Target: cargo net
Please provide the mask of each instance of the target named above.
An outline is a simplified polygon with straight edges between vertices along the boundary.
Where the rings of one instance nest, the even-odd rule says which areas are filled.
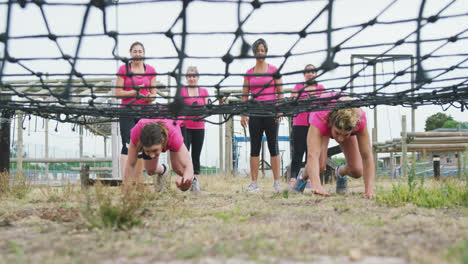
[[[460,1],[423,0],[419,1],[369,1],[365,4],[350,5],[350,1],[245,1],[241,0],[197,1],[129,1],[115,0],[69,1],[20,0],[0,2],[0,85],[1,89],[0,108],[3,117],[14,115],[17,111],[59,121],[82,124],[115,121],[120,117],[159,118],[178,118],[189,115],[198,118],[221,114],[225,121],[234,115],[242,114],[252,116],[279,115],[287,116],[294,113],[344,107],[373,107],[379,105],[414,107],[426,105],[439,105],[444,109],[451,107],[466,109],[468,102],[468,40],[468,7]],[[146,106],[121,105],[121,99],[114,95],[117,67],[130,62],[129,45],[134,41],[144,42],[146,50],[145,61],[157,70],[157,100]],[[243,79],[247,70],[256,64],[250,45],[260,36],[268,42],[269,50],[266,60],[279,69],[272,76],[283,80],[284,99],[268,104],[259,103],[252,97],[242,102]],[[304,82],[304,65],[314,63],[318,72],[317,80],[334,96],[311,97],[304,100],[290,99],[289,92],[295,84]],[[190,65],[198,66],[200,73],[199,86],[207,88],[210,95],[207,105],[184,105],[180,90],[184,86],[186,69]],[[342,96],[348,96],[355,99],[329,103]]]

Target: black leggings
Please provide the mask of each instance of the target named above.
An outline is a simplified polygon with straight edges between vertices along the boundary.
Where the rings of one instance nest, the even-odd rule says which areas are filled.
[[[292,131],[292,137],[293,149],[291,165],[291,178],[296,178],[299,172],[301,167],[303,166],[302,161],[305,152],[307,161],[307,135],[309,127],[307,126],[293,126]]]
[[[278,136],[278,132],[279,124],[274,117],[249,117],[249,131],[251,139],[251,157],[258,157],[260,153],[261,146],[263,134],[265,130],[266,137],[271,158],[272,157],[279,155]]]
[[[204,141],[205,129],[189,129],[184,127],[182,130],[184,138],[184,143],[189,151],[191,146],[193,147],[191,153],[192,162],[194,171],[194,174],[200,175],[200,156]]]
[[[120,132],[122,141],[122,145],[121,154],[126,155],[128,155],[128,146],[130,142],[130,133],[132,128],[138,123],[139,119],[137,118],[132,118],[122,117],[119,119],[120,125]]]

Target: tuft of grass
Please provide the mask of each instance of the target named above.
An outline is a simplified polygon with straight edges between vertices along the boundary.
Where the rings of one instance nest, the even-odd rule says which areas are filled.
[[[102,228],[114,230],[126,230],[141,224],[141,218],[146,211],[144,207],[147,195],[149,192],[148,188],[144,186],[126,186],[119,195],[112,192],[112,187],[105,187],[98,183],[94,188],[94,196],[90,193],[86,193],[86,204],[85,208],[82,212],[82,215],[87,221],[91,227]]]
[[[11,175],[5,171],[0,173],[0,196],[9,196],[18,199],[24,199],[29,192],[31,192],[32,188],[30,180],[22,174],[16,174],[11,179]]]
[[[448,250],[447,256],[446,256],[448,260],[452,263],[468,264],[468,240],[465,241],[457,244],[456,244]]]
[[[468,188],[466,182],[465,184],[459,181],[453,180],[449,180],[444,182],[434,182],[432,186],[425,185],[413,186],[413,187],[401,184],[402,183],[394,184],[389,192],[385,192],[377,196],[377,201],[387,205],[396,207],[401,206],[407,203],[411,203],[421,207],[434,208],[461,206],[468,207]]]

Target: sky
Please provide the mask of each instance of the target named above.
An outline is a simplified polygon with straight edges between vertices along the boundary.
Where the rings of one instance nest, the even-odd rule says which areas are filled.
[[[140,2],[119,0],[117,6],[107,6],[105,20],[101,10],[92,7],[86,21],[85,34],[97,34],[82,39],[77,70],[85,74],[95,74],[112,78],[121,62],[115,60],[113,55],[129,57],[129,45],[137,40],[145,44],[147,63],[155,67],[158,74],[158,81],[168,84],[167,73],[174,70],[178,62],[174,43],[180,47],[180,37],[175,37],[173,42],[163,34],[175,23],[183,4],[179,1]],[[320,66],[326,57],[327,39],[325,33],[316,33],[327,29],[327,12],[317,18],[306,30],[308,37],[300,38],[298,34],[272,34],[280,32],[299,32],[324,8],[328,1],[313,0],[287,3],[273,3],[279,1],[268,1],[252,13],[253,7],[247,2],[241,5],[240,12],[241,21],[250,16],[242,26],[244,37],[247,43],[252,43],[260,36],[267,41],[269,49],[267,63],[282,67],[284,88],[292,89],[296,83],[304,81],[301,73],[289,74],[301,70],[309,63]],[[378,24],[360,31],[360,27],[350,27],[368,22],[379,14],[379,21],[386,22],[417,18],[421,1],[363,0],[336,0],[333,9],[333,28],[342,28],[332,34],[332,45],[344,42],[342,51],[335,56],[335,61],[343,66],[319,76],[318,81],[327,88],[340,87],[349,81],[351,54],[380,54],[391,49],[387,54],[416,54],[415,34],[410,35],[408,42],[397,47],[377,44],[396,42],[415,31],[416,22]],[[235,56],[239,55],[242,42],[232,34],[238,27],[237,4],[220,1],[193,1],[187,7],[187,31],[193,33],[186,38],[185,53],[191,57],[183,61],[183,69],[190,65],[197,66],[201,75],[198,85],[208,88],[210,94],[215,95],[212,86],[222,81],[223,76],[203,76],[203,74],[224,74],[225,65],[220,58],[228,52]],[[462,1],[432,0],[427,2],[424,12],[425,17],[441,12],[441,16],[460,15],[449,19],[442,19],[423,28],[421,35],[425,41],[421,47],[422,55],[429,54],[433,56],[422,63],[431,78],[440,74],[441,70],[456,64],[466,67],[468,48],[466,41],[468,25],[468,1]],[[8,53],[14,58],[50,58],[60,56],[59,48],[66,54],[74,55],[77,47],[78,37],[59,38],[57,43],[46,38],[14,38],[8,41]],[[56,5],[45,5],[43,9],[51,32],[57,35],[78,35],[83,24],[84,6]],[[39,8],[29,2],[26,7],[13,6],[9,23],[9,36],[31,36],[48,33]],[[407,115],[408,126],[410,130],[411,111],[409,107],[378,106],[378,142],[398,137],[401,130],[401,115]],[[71,132],[72,125],[59,123],[55,133],[55,124],[49,131],[52,143],[61,157],[77,152],[78,144],[77,132]],[[242,75],[256,63],[253,58],[234,59],[229,69],[230,76],[221,82],[222,89],[239,89],[243,81]],[[444,111],[458,121],[468,121],[467,114],[454,107],[440,106],[423,106],[416,110],[416,131],[424,131],[425,119],[435,113]],[[218,145],[218,130],[218,125],[207,124],[206,138],[201,161],[203,165],[215,166],[219,164]],[[53,74],[66,74],[70,72],[70,65],[62,60],[38,59],[21,61],[30,69]],[[408,60],[384,62],[377,65],[378,83],[384,83],[411,64]],[[33,120],[24,123],[29,131],[24,139],[26,144],[40,145],[43,137],[42,119]],[[90,156],[103,156],[101,138],[87,134],[85,141],[85,152]],[[5,80],[34,79],[30,76],[12,76],[16,74],[28,74],[27,70],[14,63],[7,63],[4,68]],[[357,92],[368,92],[372,90],[372,69],[368,68],[354,82]],[[407,74],[396,79],[403,85],[394,84],[386,88],[389,93],[408,89],[410,78]],[[104,32],[103,20],[109,31],[119,31],[117,54],[112,54],[115,44],[112,38],[100,35]],[[0,31],[4,32],[7,26],[6,1],[0,1]],[[248,147],[243,144],[240,149],[240,167],[248,166]],[[460,68],[443,75],[444,79],[467,76],[467,69]],[[289,163],[288,143],[280,143],[284,164]],[[374,125],[373,109],[365,108],[370,129]],[[235,136],[243,136],[239,117],[235,117]],[[447,43],[444,39],[463,32],[457,42]],[[283,121],[280,127],[280,135],[288,135],[288,125]],[[46,1],[50,3],[87,3],[87,1]],[[182,24],[179,20],[171,30],[180,33]],[[447,85],[450,81],[432,83],[428,88]],[[363,67],[362,61],[356,61],[356,71]],[[284,55],[293,47],[292,56],[286,59]],[[4,54],[4,46],[0,42],[0,54]],[[209,120],[217,122],[218,116],[211,116]],[[32,121],[34,130],[28,127]],[[58,75],[49,78],[63,78]],[[176,83],[172,77],[171,86]]]

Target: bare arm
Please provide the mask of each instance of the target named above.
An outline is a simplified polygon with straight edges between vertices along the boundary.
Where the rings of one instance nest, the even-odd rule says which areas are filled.
[[[150,94],[148,96],[145,100],[149,102],[153,102],[155,99],[157,95],[157,90],[156,86],[157,84],[156,75],[153,79],[152,77],[150,84],[151,88],[149,90]]]
[[[322,136],[319,130],[315,126],[311,125],[308,132],[307,137],[307,161],[305,171],[306,169],[306,174],[311,180],[313,188],[313,193],[326,196],[329,196],[330,194],[326,192],[321,184],[320,177],[320,166],[319,162],[320,158],[320,154],[322,151]]]
[[[125,165],[125,175],[123,175],[123,183],[125,184],[130,183],[136,179],[136,166],[138,158],[138,153],[137,148],[133,143],[131,140],[128,149],[128,155],[127,162]]]
[[[278,78],[280,79],[275,80],[276,90],[277,94],[277,98],[278,100],[282,100],[284,98],[283,89],[283,85],[282,78]]]
[[[176,185],[182,190],[187,190],[191,185],[194,177],[194,173],[192,161],[190,155],[185,145],[186,144],[182,144],[181,148],[176,152],[171,151],[170,153],[173,166],[175,170],[179,175],[176,181]]]
[[[124,87],[124,80],[122,77],[118,76],[116,82],[116,90],[115,95],[118,97],[123,97],[136,96],[136,90],[133,90],[125,91],[123,87]]]
[[[244,79],[242,94],[242,102],[244,102],[248,100],[248,98],[250,91],[250,85],[248,80],[246,79]],[[248,124],[248,117],[244,115],[242,115],[241,118],[241,126],[245,128]]]
[[[363,131],[358,134],[357,135],[358,144],[363,164],[363,171],[364,175],[363,175],[365,190],[364,198],[375,198],[374,188],[375,186],[374,164],[373,155],[371,150],[370,139],[366,125]]]

